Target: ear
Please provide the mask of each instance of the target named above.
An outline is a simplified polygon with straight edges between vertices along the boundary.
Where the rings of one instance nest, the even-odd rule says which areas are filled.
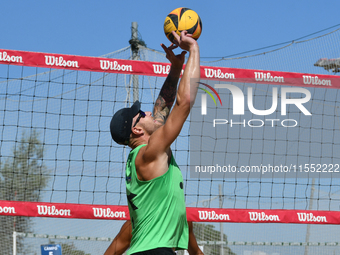
[[[140,127],[140,126],[136,126],[132,128],[132,134],[136,136],[140,136],[144,134],[144,132],[143,128]]]

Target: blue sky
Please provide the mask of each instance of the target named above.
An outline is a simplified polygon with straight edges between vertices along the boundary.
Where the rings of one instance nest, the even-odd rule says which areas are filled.
[[[136,21],[139,26],[139,32],[149,48],[161,50],[160,43],[169,43],[163,32],[163,23],[166,16],[170,11],[178,7],[188,7],[195,10],[200,16],[203,22],[203,32],[199,41],[202,57],[222,57],[292,40],[335,25],[340,23],[339,18],[339,12],[340,2],[335,0],[328,1],[320,0],[288,0],[282,1],[264,0],[186,1],[182,0],[164,1],[155,0],[147,1],[113,1],[103,0],[99,1],[79,0],[68,1],[64,0],[56,1],[48,1],[36,0],[32,1],[6,0],[1,2],[0,28],[1,32],[0,41],[0,48],[7,49],[33,51],[90,56],[99,56],[122,48],[129,45],[128,42],[131,36],[131,22]]]

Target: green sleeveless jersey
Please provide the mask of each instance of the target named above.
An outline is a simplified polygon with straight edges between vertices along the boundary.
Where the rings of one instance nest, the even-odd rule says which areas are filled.
[[[183,176],[172,155],[168,171],[163,175],[148,181],[140,181],[137,176],[135,164],[135,160],[140,148],[147,144],[136,147],[130,153],[127,161],[126,172],[126,188],[130,215],[132,226],[132,237],[130,247],[128,254],[163,247],[181,249],[187,249],[189,238],[183,187]]]

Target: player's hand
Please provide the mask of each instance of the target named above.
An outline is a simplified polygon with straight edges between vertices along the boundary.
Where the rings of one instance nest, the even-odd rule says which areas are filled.
[[[181,48],[182,49],[188,51],[190,51],[193,47],[198,46],[197,41],[194,39],[193,39],[191,34],[187,34],[189,33],[186,31],[182,31],[180,36],[174,31],[172,31],[172,35],[174,36],[174,40],[175,44]]]
[[[173,53],[173,49],[177,48],[178,46],[172,43],[169,47],[167,47],[163,44],[161,44],[162,47],[166,54],[166,58],[169,60],[172,65],[173,68],[182,68],[183,65],[185,60],[185,56],[186,52],[184,51],[182,51],[182,53],[178,55],[176,55]]]

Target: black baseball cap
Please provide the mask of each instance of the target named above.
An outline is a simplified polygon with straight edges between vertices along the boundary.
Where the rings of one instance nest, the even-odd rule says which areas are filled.
[[[110,124],[110,130],[112,138],[116,143],[126,145],[129,143],[129,140],[131,132],[133,118],[137,115],[140,109],[141,105],[139,101],[138,100],[129,108],[124,108],[117,111],[112,118]]]

